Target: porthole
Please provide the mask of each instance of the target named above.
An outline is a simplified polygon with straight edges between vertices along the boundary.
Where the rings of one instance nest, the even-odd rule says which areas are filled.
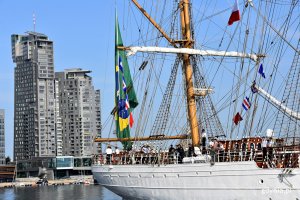
[[[264,181],[262,180],[264,179],[260,179],[259,182],[261,184],[263,184]]]

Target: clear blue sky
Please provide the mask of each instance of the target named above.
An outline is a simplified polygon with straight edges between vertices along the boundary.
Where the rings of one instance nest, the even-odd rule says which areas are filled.
[[[14,64],[11,58],[11,47],[10,38],[11,34],[23,34],[27,31],[33,30],[33,11],[36,16],[36,31],[48,35],[50,39],[54,41],[54,53],[55,71],[61,71],[66,68],[77,67],[92,70],[91,76],[93,77],[94,84],[97,89],[101,89],[102,94],[113,94],[113,91],[106,90],[106,84],[110,85],[114,81],[110,78],[106,79],[107,65],[113,66],[114,58],[113,48],[114,38],[114,18],[115,2],[110,0],[106,1],[99,0],[79,1],[66,0],[68,1],[54,0],[43,1],[37,0],[18,0],[14,1],[8,0],[0,0],[0,92],[0,108],[5,109],[6,115],[6,155],[13,156],[13,118],[14,86]],[[104,109],[107,114],[111,107]],[[101,105],[107,105],[105,101]],[[102,97],[102,102],[106,99]]]

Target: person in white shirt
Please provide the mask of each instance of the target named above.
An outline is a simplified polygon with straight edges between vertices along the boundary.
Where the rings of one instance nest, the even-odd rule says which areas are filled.
[[[148,154],[149,153],[149,149],[148,146],[144,146],[142,147],[142,151],[144,154]]]
[[[150,147],[148,145],[144,145],[141,150],[143,152],[142,159],[142,163],[145,164],[148,162],[148,155],[151,151]]]
[[[115,154],[114,159],[113,159],[115,163],[119,164],[120,160],[120,151],[117,146],[116,148],[115,146]]]
[[[267,142],[266,138],[263,138],[262,143],[263,157],[263,159],[266,159],[267,153],[267,146],[268,142]]]
[[[262,147],[264,147],[262,148],[267,147],[267,140],[264,138],[262,142]]]
[[[118,156],[120,153],[120,149],[119,151],[118,147],[116,147],[115,152]]]
[[[107,164],[111,164],[112,150],[110,145],[108,145],[106,151],[106,156]]]

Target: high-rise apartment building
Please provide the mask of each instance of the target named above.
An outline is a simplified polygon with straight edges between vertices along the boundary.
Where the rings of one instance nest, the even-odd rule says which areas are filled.
[[[83,69],[69,69],[62,72],[56,72],[55,75],[58,86],[57,90],[57,97],[59,97],[59,112],[56,118],[61,120],[62,150],[62,155],[77,156],[89,156],[100,152],[100,144],[92,142],[95,137],[100,137],[101,131],[100,104],[100,91],[93,88],[92,79],[88,74],[92,71],[81,70]],[[58,133],[57,137],[59,137]]]
[[[60,111],[61,107],[59,95],[60,95],[59,81],[56,78],[55,80],[55,109],[56,127],[56,148],[57,156],[63,156],[63,148],[62,127],[62,119],[60,115]]]
[[[41,157],[56,156],[56,142],[55,119],[55,105],[54,86],[55,88],[54,75],[53,44],[46,35],[34,32],[27,32],[27,35],[19,35],[15,34],[11,36],[12,48],[12,58],[14,63],[16,63],[15,72],[15,96],[14,119],[14,159],[21,160],[30,159],[33,157]]]
[[[0,165],[4,165],[5,163],[5,113],[4,109],[0,109]]]

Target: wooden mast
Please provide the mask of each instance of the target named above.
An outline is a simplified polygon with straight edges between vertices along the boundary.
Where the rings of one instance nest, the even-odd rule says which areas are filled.
[[[194,90],[193,81],[193,72],[192,67],[190,61],[190,56],[187,54],[183,54],[183,63],[185,71],[186,87],[187,92],[188,115],[189,119],[192,138],[192,142],[194,146],[200,146],[200,136],[196,112],[196,107]],[[180,4],[181,12],[180,14],[181,18],[182,41],[178,41],[183,45],[184,48],[192,48],[193,42],[191,38],[190,20],[189,5],[189,0],[181,0]],[[136,0],[131,0],[144,15],[161,33],[174,47],[177,47],[174,42],[163,30],[150,16],[138,3]]]
[[[190,61],[190,56],[187,54],[183,54],[183,63],[185,71],[185,73],[187,95],[188,113],[190,125],[193,146],[200,146],[200,137],[199,133],[197,117],[196,112],[196,105],[194,92],[193,79],[193,70]],[[191,38],[190,20],[189,5],[189,0],[181,0],[180,5],[181,12],[180,14],[181,20],[183,44],[184,48],[192,48],[192,44],[193,42]]]

